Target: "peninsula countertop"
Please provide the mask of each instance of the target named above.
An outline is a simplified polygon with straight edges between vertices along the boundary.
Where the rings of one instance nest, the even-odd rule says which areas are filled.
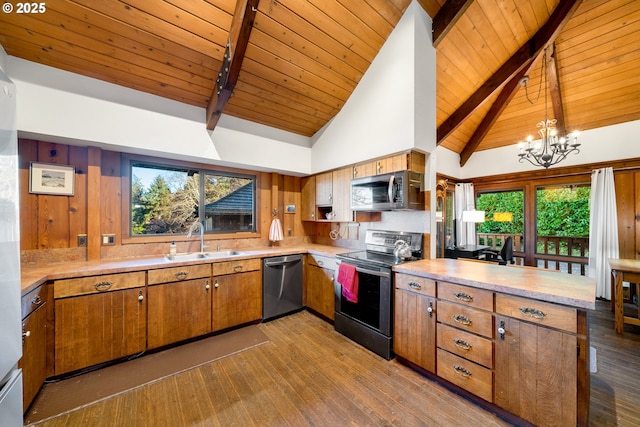
[[[596,284],[593,278],[537,268],[513,266],[504,266],[496,264],[461,260],[438,258],[440,259],[414,261],[394,266],[393,271],[401,273],[405,273],[440,281],[445,281],[508,294],[585,309],[595,309],[595,302]]]
[[[287,247],[277,247],[251,248],[246,250],[238,249],[241,254],[229,256],[187,261],[169,261],[162,255],[153,255],[146,257],[138,257],[91,261],[80,261],[62,262],[28,265],[21,265],[21,291],[23,295],[29,292],[47,281],[60,279],[137,271],[206,263],[214,263],[227,261],[305,253],[312,253],[330,255],[347,252],[351,249],[341,247],[311,244]]]

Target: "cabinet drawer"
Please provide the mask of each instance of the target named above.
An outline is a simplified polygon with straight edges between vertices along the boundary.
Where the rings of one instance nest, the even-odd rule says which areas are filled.
[[[30,314],[45,303],[47,299],[47,289],[49,285],[44,284],[40,286],[26,294],[21,297],[21,311],[23,320]]]
[[[145,271],[139,271],[141,272],[122,273],[58,280],[54,281],[54,298],[59,298],[118,290],[141,287],[145,287]]]
[[[490,338],[493,338],[493,318],[492,313],[480,311],[472,308],[450,303],[445,301],[438,301],[437,318],[438,322],[444,323],[454,327]]]
[[[487,290],[449,283],[447,282],[438,282],[438,298],[443,299],[472,307],[478,308],[489,311],[493,311],[493,292]]]
[[[493,389],[493,374],[491,370],[441,349],[437,349],[437,375],[482,398],[492,403]]]
[[[211,276],[211,264],[199,264],[194,265],[166,268],[148,271],[148,283],[149,285],[187,280],[201,278],[206,278]]]
[[[213,276],[245,272],[259,270],[261,269],[261,259],[250,259],[246,260],[228,261],[213,264]]]
[[[435,297],[436,293],[436,284],[433,280],[416,276],[399,273],[395,273],[395,288],[416,292],[428,296]]]
[[[491,369],[493,368],[493,344],[491,340],[439,323],[437,326],[437,346],[452,353]]]
[[[318,267],[336,271],[337,267],[336,259],[333,257],[326,256],[314,254],[310,254],[307,259],[309,265],[313,265]]]
[[[496,294],[496,313],[522,320],[575,333],[577,332],[577,309],[536,300],[501,294]]]

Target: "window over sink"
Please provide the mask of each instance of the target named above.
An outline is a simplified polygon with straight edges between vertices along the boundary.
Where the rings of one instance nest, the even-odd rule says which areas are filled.
[[[186,234],[193,223],[199,218],[204,224],[206,233],[256,232],[256,176],[177,166],[155,164],[133,160],[130,164],[130,236]]]

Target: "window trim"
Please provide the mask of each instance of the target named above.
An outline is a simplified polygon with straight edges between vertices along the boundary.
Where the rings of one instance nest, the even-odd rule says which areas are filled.
[[[262,176],[261,172],[232,168],[221,166],[176,160],[171,160],[141,155],[123,154],[121,160],[121,239],[122,245],[131,244],[161,243],[174,241],[179,242],[193,240],[186,238],[186,234],[136,235],[131,235],[130,231],[131,214],[130,210],[131,202],[131,166],[132,162],[168,167],[196,169],[208,172],[216,172],[250,176],[255,178],[255,231],[227,233],[219,233],[211,232],[205,233],[205,240],[211,240],[261,238],[262,213],[261,208],[261,184]]]

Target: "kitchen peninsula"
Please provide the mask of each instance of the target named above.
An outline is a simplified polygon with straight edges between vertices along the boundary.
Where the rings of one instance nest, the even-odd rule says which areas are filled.
[[[589,403],[589,346],[588,311],[595,309],[595,280],[586,277],[527,267],[516,267],[462,260],[438,259],[406,263],[395,267],[395,311],[394,350],[401,360],[440,381],[483,406],[498,412],[507,411],[506,417],[513,415],[536,425],[588,425]]]

